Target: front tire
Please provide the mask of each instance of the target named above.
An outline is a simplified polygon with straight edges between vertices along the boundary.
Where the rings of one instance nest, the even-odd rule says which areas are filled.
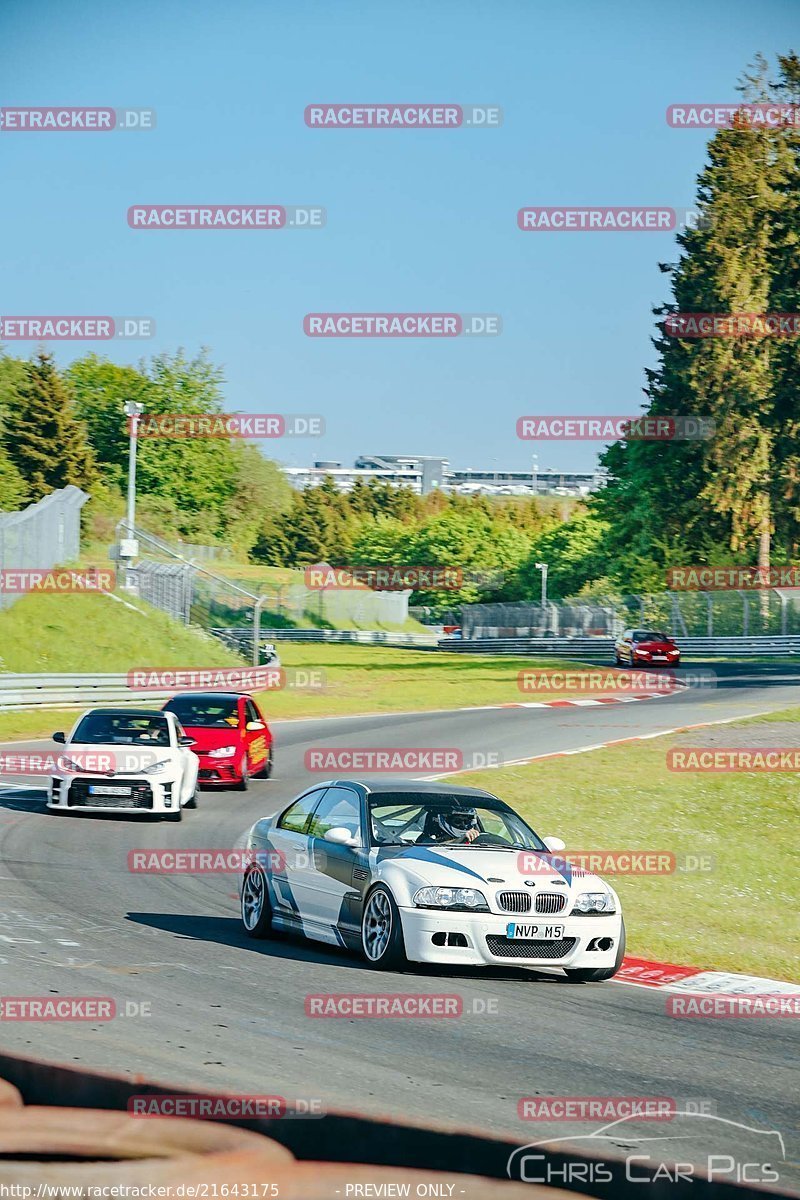
[[[246,933],[250,938],[263,939],[273,936],[272,915],[267,878],[260,866],[254,865],[248,869],[243,881],[241,899],[241,918]]]
[[[575,983],[604,982],[616,975],[622,964],[626,946],[626,937],[624,921],[622,921],[617,953],[614,965],[608,968],[565,969],[565,973],[570,981]]]
[[[235,790],[242,791],[247,791],[249,786],[249,766],[246,754],[242,760],[241,769],[241,777],[235,786]]]
[[[361,945],[363,955],[368,965],[375,969],[398,970],[407,965],[402,927],[398,908],[390,891],[383,885],[378,885],[369,894],[365,903],[361,928]]]

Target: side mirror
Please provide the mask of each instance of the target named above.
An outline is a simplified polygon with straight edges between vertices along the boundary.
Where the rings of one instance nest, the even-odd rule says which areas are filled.
[[[257,720],[246,722],[245,729],[248,732],[255,732],[263,730],[266,728],[264,722]]]
[[[358,847],[360,843],[359,839],[354,837],[349,830],[343,827],[333,827],[326,831],[323,839],[336,845],[341,845],[353,848]]]
[[[188,735],[183,735],[178,738],[178,742],[179,746],[190,747],[196,745],[196,740]]]
[[[543,840],[546,846],[550,852],[556,853],[564,851],[566,849],[566,845],[564,841],[557,837],[544,837]]]
[[[65,733],[61,731],[52,734],[52,741],[56,743],[62,744],[66,744],[66,740]]]

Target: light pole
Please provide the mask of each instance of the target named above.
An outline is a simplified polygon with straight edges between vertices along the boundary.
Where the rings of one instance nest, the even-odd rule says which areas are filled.
[[[546,629],[549,625],[549,621],[547,617],[547,585],[548,563],[536,562],[535,567],[541,571],[541,605],[546,625]]]
[[[531,474],[532,486],[532,493],[535,498],[538,490],[538,455],[534,454],[532,457],[532,470]]]
[[[143,405],[133,401],[127,401],[124,406],[124,412],[128,418],[129,440],[129,461],[127,495],[126,537],[120,539],[120,560],[127,560],[126,566],[129,570],[138,553],[138,543],[135,537],[136,466],[138,430],[139,420],[144,410]],[[130,575],[126,573],[126,587],[131,588],[133,584]]]

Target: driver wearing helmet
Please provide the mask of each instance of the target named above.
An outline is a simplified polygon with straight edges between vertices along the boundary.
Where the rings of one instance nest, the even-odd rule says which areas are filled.
[[[450,805],[433,808],[427,813],[422,840],[447,843],[472,843],[480,834],[476,810],[466,805]]]

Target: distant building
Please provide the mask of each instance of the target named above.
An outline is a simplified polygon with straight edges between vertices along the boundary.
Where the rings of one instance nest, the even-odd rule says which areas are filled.
[[[606,481],[607,473],[600,468],[586,472],[545,469],[530,471],[479,468],[451,469],[448,459],[430,456],[360,455],[351,469],[331,460],[319,461],[310,467],[284,467],[284,472],[291,485],[299,490],[318,485],[329,475],[342,493],[351,491],[356,481],[378,480],[394,486],[408,487],[417,494],[426,495],[438,489],[448,493],[496,495],[545,495],[582,496],[598,490]]]

